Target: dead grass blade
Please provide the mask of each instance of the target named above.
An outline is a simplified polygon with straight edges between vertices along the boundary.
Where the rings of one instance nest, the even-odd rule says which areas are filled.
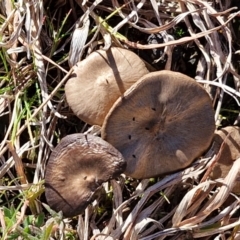
[[[84,14],[77,24],[72,36],[72,39],[70,49],[68,62],[70,67],[74,66],[77,62],[81,60],[81,59],[86,41],[88,36],[90,23],[89,14]]]
[[[9,234],[4,236],[5,240],[15,233],[31,234],[30,238],[43,239],[47,232],[49,239],[74,239],[89,240],[122,239],[137,240],[168,239],[172,240],[201,238],[208,239],[240,239],[239,223],[240,198],[231,192],[235,181],[239,181],[240,158],[236,160],[229,173],[224,179],[208,180],[212,168],[218,160],[219,153],[209,151],[208,158],[197,159],[188,169],[159,178],[139,180],[129,178],[124,175],[104,184],[97,198],[78,219],[63,219],[62,215],[53,211],[44,203],[45,199],[40,196],[44,190],[43,183],[45,168],[52,148],[64,136],[70,133],[85,131],[95,135],[100,135],[100,126],[89,126],[73,116],[66,101],[63,87],[73,70],[68,68],[98,48],[107,49],[113,45],[128,48],[140,55],[150,57],[152,50],[160,53],[158,57],[147,60],[150,64],[154,64],[158,69],[169,69],[189,73],[187,67],[190,62],[196,71],[191,73],[198,83],[203,85],[213,99],[213,104],[216,110],[216,124],[220,125],[226,98],[230,99],[230,103],[235,107],[240,105],[240,78],[238,66],[233,60],[238,59],[238,52],[239,41],[237,37],[236,26],[240,12],[234,5],[233,1],[173,0],[158,1],[154,0],[113,0],[55,1],[40,0],[32,1],[24,0],[10,1],[2,0],[0,4],[0,113],[0,190],[2,203],[0,211],[1,230]],[[5,210],[10,211],[12,205],[17,216],[16,221],[9,227]],[[26,232],[24,220],[28,221],[40,217],[45,218],[40,227],[31,221]],[[150,35],[162,37],[156,44],[149,44]],[[173,57],[180,48],[179,61]],[[237,108],[228,107],[236,114],[240,114]],[[240,123],[239,116],[234,123]],[[185,58],[189,52],[190,57]]]
[[[186,195],[184,199],[180,204],[173,218],[173,226],[181,227],[192,226],[193,226],[199,223],[203,220],[216,209],[220,207],[223,204],[233,188],[237,178],[239,177],[240,169],[240,159],[237,159],[234,163],[231,169],[228,174],[224,180],[220,189],[219,192],[214,195],[199,212],[196,216],[193,217],[182,221],[180,220],[185,216],[180,213],[185,212],[186,212],[186,208],[189,207],[188,203],[192,201],[191,200],[195,193],[197,189],[199,189],[209,185],[212,181],[208,182],[204,182],[200,184]],[[185,202],[184,204],[182,203]]]
[[[18,155],[17,154],[15,149],[14,148],[13,143],[9,141],[8,143],[8,147],[13,157],[15,164],[15,168],[17,172],[17,175],[20,180],[21,184],[27,184],[27,179],[25,174],[23,165],[22,161]]]

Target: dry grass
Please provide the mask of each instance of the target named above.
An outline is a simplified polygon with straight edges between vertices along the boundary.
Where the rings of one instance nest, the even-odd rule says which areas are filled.
[[[212,97],[216,112],[215,117],[217,125],[225,125],[240,124],[240,83],[238,59],[239,36],[238,32],[240,27],[239,12],[233,1],[213,0],[209,1],[197,0],[175,1],[140,0],[52,1],[12,1],[4,0],[0,2],[0,78],[0,160],[1,198],[0,218],[2,239],[139,239],[143,240],[158,239],[240,239],[240,198],[231,192],[234,184],[239,179],[240,159],[236,160],[227,176],[223,179],[210,180],[208,176],[217,157],[210,151],[186,170],[158,179],[137,180],[129,179],[124,176],[105,184],[99,197],[88,207],[83,215],[70,219],[63,219],[60,213],[55,213],[47,206],[44,194],[44,175],[46,163],[52,148],[64,136],[69,133],[86,131],[88,126],[76,119],[68,108],[64,95],[63,86],[71,72],[70,66],[96,49],[101,47],[108,49],[112,44],[131,49],[144,57],[148,49],[161,49],[163,54],[160,59],[151,59],[150,64],[159,69],[170,69],[183,72],[194,77],[203,84]],[[161,32],[162,42],[150,44],[146,42],[147,36]],[[176,50],[180,51],[181,57],[176,58]]]

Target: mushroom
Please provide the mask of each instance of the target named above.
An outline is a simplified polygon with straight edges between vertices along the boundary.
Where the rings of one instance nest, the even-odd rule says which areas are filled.
[[[104,121],[101,132],[102,138],[107,141],[119,150],[127,162],[125,174],[135,178],[146,178],[153,177],[185,168],[189,165],[207,149],[211,143],[215,129],[214,112],[210,98],[204,88],[191,78],[180,73],[165,70],[147,74],[144,76],[129,89],[115,102]]]
[[[236,159],[240,158],[240,127],[234,126],[229,126],[215,132],[215,133],[213,141],[213,150],[215,154],[217,154],[218,159],[212,171],[211,176],[212,179],[223,178],[225,178],[230,170],[233,164]],[[233,192],[240,194],[240,181],[238,181],[235,186],[233,190]]]
[[[100,187],[102,183],[118,176],[125,170],[126,163],[121,154],[112,146],[99,137],[87,134],[74,134],[64,137],[51,154],[51,155],[46,168],[45,183],[46,190],[45,191],[46,198],[49,205],[54,211],[62,211],[64,217],[71,217],[82,213],[89,203],[94,200],[94,192]]]
[[[113,47],[108,50],[109,51],[99,50],[91,53],[87,58],[80,62],[74,67],[72,76],[67,82],[65,86],[66,99],[70,107],[79,118],[90,125],[102,125],[104,119],[109,110],[118,97],[122,95],[129,87],[145,74],[149,72],[144,62],[134,53],[129,50]]]

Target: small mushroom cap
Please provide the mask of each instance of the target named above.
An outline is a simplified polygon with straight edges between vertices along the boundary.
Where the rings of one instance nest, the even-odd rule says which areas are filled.
[[[219,158],[217,162],[212,171],[211,176],[212,179],[223,178],[225,178],[232,166],[234,161],[240,157],[240,128],[236,126],[230,126],[223,128],[220,130],[216,131],[213,140],[213,150],[217,155]],[[240,181],[238,181],[235,186],[233,190],[233,192],[238,193],[240,193]]]
[[[206,91],[195,81],[191,78],[180,73],[165,70],[148,74],[143,77],[128,90],[115,103],[107,115],[103,124],[101,133],[103,138],[117,148],[122,154],[127,162],[127,166],[125,174],[135,178],[147,178],[156,176],[182,169],[189,165],[194,159],[202,154],[209,146],[211,142],[215,128],[214,116],[214,112],[211,101]]]
[[[146,67],[143,61],[134,53],[132,51],[115,47],[111,47],[108,51],[100,50],[93,52],[85,59],[77,64],[74,68],[72,77],[68,81],[65,86],[65,91],[68,104],[76,115],[85,122],[92,125],[102,125],[104,119],[109,110],[117,99],[120,96],[134,83],[145,74],[149,72]]]
[[[82,213],[90,202],[94,199],[93,195],[103,182],[118,176],[125,170],[126,163],[121,154],[112,146],[99,137],[91,135],[77,134],[65,136],[53,151],[47,165],[45,179],[45,193],[48,204],[54,211],[62,211],[65,217],[71,217]]]

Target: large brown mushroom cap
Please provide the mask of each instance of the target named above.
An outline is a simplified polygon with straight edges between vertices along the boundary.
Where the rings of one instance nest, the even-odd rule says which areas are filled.
[[[236,159],[240,158],[240,128],[236,126],[230,126],[223,128],[220,130],[216,131],[213,140],[213,149],[215,153],[218,157],[218,160],[212,171],[211,176],[211,178],[215,179],[220,178],[225,178],[228,173],[230,170],[233,164]],[[240,181],[238,181],[235,186],[233,190],[233,192],[238,193],[240,193]]]
[[[121,154],[112,146],[100,138],[92,135],[76,134],[65,136],[54,150],[51,155],[47,165],[45,181],[46,188],[45,192],[47,201],[50,207],[56,211],[62,211],[65,217],[70,217],[82,213],[89,203],[93,200],[93,196],[96,190],[100,187],[103,182],[116,177],[124,171],[126,163]]]
[[[72,77],[68,81],[65,86],[66,97],[69,105],[75,114],[81,119],[87,123],[93,125],[102,125],[104,119],[109,110],[117,99],[120,96],[134,83],[141,77],[148,72],[148,71],[143,61],[134,53],[128,50],[115,47],[111,47],[108,51],[100,50],[93,52],[84,60],[78,63],[74,68]]]
[[[202,154],[209,146],[211,142],[215,128],[214,113],[210,99],[206,91],[197,83],[192,79],[180,73],[169,71],[160,71],[145,75],[119,98],[112,107],[105,119],[102,129],[102,137],[118,149],[122,154],[127,162],[127,166],[125,174],[136,178],[147,178],[182,169],[189,165],[194,159]]]

